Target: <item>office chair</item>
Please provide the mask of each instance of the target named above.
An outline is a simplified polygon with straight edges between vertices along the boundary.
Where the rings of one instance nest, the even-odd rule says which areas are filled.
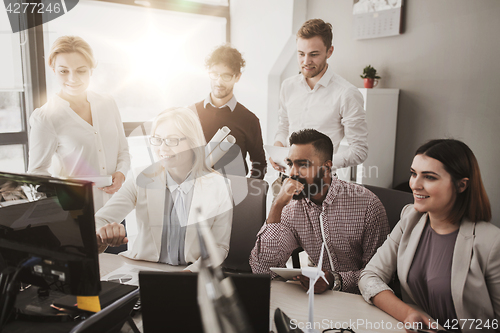
[[[100,332],[119,333],[125,322],[128,322],[131,328],[134,333],[140,333],[130,315],[133,308],[139,298],[139,289],[137,289],[127,295],[117,300],[100,311],[94,314],[87,319],[83,321],[73,328],[69,333],[87,333]]]
[[[226,271],[247,272],[251,272],[251,268],[249,264],[249,259],[250,253],[254,246],[256,241],[256,236],[266,219],[266,197],[269,185],[266,181],[238,176],[230,175],[225,176],[231,181],[231,187],[233,194],[234,201],[232,229],[231,233],[229,253],[222,266]],[[237,196],[248,191],[247,194],[240,203]]]
[[[402,208],[407,205],[414,202],[413,194],[411,193],[393,189],[385,188],[369,185],[364,185],[367,189],[374,193],[379,199],[385,208],[390,228],[391,231],[399,221]],[[394,292],[396,296],[402,299],[402,293],[399,280],[396,273],[393,279],[388,285]]]
[[[406,205],[414,202],[413,195],[412,193],[405,192],[397,190],[369,185],[364,185],[364,187],[371,191],[378,197],[385,208],[391,232],[394,227],[399,221],[402,208]]]

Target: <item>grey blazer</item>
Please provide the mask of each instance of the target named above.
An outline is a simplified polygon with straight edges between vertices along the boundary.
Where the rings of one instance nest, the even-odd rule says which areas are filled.
[[[496,318],[497,325],[500,318],[500,229],[488,222],[472,222],[464,217],[461,223],[454,250],[452,265],[451,283],[452,297],[458,319],[469,319],[468,323],[463,327],[462,332],[470,332],[475,331],[478,324],[483,325],[489,318],[489,324]],[[360,275],[359,288],[366,301],[371,303],[370,299],[381,291],[390,289],[387,285],[396,270],[401,284],[405,302],[416,304],[407,282],[408,273],[427,219],[427,213],[423,214],[416,211],[411,204],[402,209],[400,220],[386,240],[373,257]],[[473,318],[475,323],[470,325]],[[482,328],[482,332],[489,331]]]

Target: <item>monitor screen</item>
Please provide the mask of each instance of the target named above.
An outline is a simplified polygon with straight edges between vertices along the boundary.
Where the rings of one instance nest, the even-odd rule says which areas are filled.
[[[40,287],[58,290],[69,294],[85,296],[98,294],[100,286],[99,268],[92,193],[92,183],[84,181],[64,180],[51,177],[0,172],[0,267],[18,267],[30,260],[37,263],[23,269],[19,275],[20,282],[36,285]]]

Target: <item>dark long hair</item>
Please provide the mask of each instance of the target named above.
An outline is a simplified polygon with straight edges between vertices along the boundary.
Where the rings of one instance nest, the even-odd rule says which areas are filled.
[[[464,216],[474,222],[479,221],[491,221],[491,206],[482,181],[478,163],[471,149],[464,143],[458,140],[450,139],[440,139],[430,141],[418,148],[415,155],[422,154],[437,160],[443,164],[446,171],[451,175],[457,194],[456,200],[449,217],[450,221],[460,221]],[[458,193],[458,187],[459,181],[464,178],[469,179],[467,188],[462,193]]]

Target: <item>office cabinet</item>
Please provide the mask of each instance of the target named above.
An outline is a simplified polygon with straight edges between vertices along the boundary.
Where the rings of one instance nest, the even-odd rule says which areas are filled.
[[[339,169],[337,173],[340,179],[350,181],[354,181],[360,184],[365,184],[388,188],[392,188],[394,165],[395,148],[397,124],[398,105],[399,89],[383,89],[381,88],[373,89],[359,88],[364,98],[364,107],[366,111],[366,117],[368,128],[368,157],[363,163],[355,167]],[[348,145],[344,137],[340,145],[339,151],[346,149]]]

